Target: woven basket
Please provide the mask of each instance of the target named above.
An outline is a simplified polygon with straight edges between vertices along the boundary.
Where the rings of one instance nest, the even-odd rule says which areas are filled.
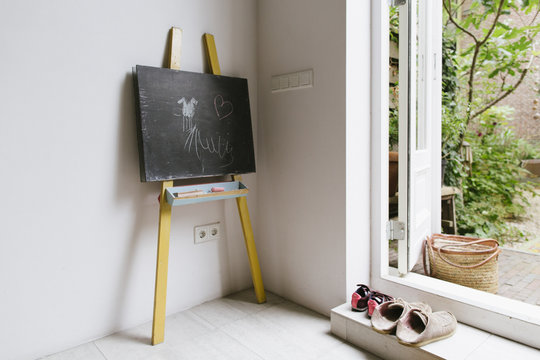
[[[424,263],[424,270],[427,275],[443,280],[480,290],[492,293],[496,293],[498,289],[498,256],[500,251],[497,240],[489,239],[483,239],[454,235],[434,234],[425,240]],[[426,267],[426,252],[429,259],[429,271]]]

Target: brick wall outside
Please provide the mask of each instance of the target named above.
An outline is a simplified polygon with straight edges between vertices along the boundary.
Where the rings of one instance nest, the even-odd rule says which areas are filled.
[[[540,146],[540,107],[538,103],[540,100],[540,93],[538,89],[540,85],[540,58],[535,57],[531,65],[529,72],[523,82],[517,90],[502,101],[500,104],[511,106],[515,109],[514,118],[510,123],[514,128],[518,136]],[[526,16],[519,16],[514,13],[503,19],[504,22],[509,24],[523,24],[524,20],[527,25],[533,18],[533,14]],[[540,50],[540,36],[535,39],[534,49]],[[534,20],[535,25],[540,22],[540,16]]]
[[[525,139],[534,144],[540,147],[540,104],[536,103],[540,101],[540,92],[538,91],[540,87],[540,59],[536,56],[531,65],[529,72],[524,80],[518,88],[510,95],[497,104],[511,106],[514,110],[513,118],[509,123],[514,129],[518,137]],[[513,13],[501,16],[501,21],[509,25],[522,26],[531,22],[537,25],[540,21],[540,14],[535,20],[534,13],[527,15]],[[540,51],[540,36],[538,36],[535,43],[535,49]],[[481,36],[480,31],[477,36]],[[511,82],[515,83],[516,79]],[[466,8],[467,4],[463,7]]]

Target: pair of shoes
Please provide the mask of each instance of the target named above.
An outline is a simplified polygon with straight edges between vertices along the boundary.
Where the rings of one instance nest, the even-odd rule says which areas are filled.
[[[375,308],[379,305],[387,301],[393,300],[393,297],[374,291],[370,290],[369,287],[363,284],[356,284],[360,287],[352,294],[351,304],[352,310],[355,311],[362,312],[368,310],[368,316],[371,316]]]
[[[404,300],[399,298],[392,301],[383,303],[375,308],[372,318],[372,326],[377,332],[388,334],[395,332],[399,342],[405,345],[418,347],[439,340],[452,336],[455,332],[457,325],[457,321],[453,314],[446,311],[433,312],[430,306],[424,303],[408,303]]]
[[[419,309],[427,313],[431,313],[431,309],[430,306],[424,303],[409,303],[400,298],[398,298],[392,301],[386,302],[375,308],[371,319],[372,327],[378,332],[386,334],[391,334],[395,333],[399,320],[402,318],[413,309]]]

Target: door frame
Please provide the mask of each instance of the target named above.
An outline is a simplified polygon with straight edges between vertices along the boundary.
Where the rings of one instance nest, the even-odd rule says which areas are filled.
[[[370,285],[380,291],[404,298],[409,301],[423,301],[430,304],[434,310],[447,310],[453,312],[459,321],[501,336],[535,347],[539,347],[537,335],[540,331],[540,307],[421,275],[410,273],[403,277],[398,276],[397,270],[388,266],[388,241],[386,235],[386,224],[388,219],[388,93],[389,73],[388,69],[389,47],[388,1],[371,0],[371,112],[371,205],[371,276]],[[442,8],[440,0],[436,0],[433,5],[441,10],[439,12],[442,19]],[[439,28],[432,36],[443,36]],[[440,67],[441,58],[436,60]]]

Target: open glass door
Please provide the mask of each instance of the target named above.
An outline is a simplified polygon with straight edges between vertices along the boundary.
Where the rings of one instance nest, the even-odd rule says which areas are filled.
[[[437,40],[427,34],[431,28],[433,0],[409,0],[400,8],[399,23],[399,176],[398,192],[399,196],[399,221],[405,224],[405,237],[399,240],[398,249],[398,270],[400,274],[407,274],[417,262],[421,254],[423,241],[432,233],[440,230],[440,174],[436,172],[440,165],[440,134],[438,137],[435,131],[440,131],[440,106],[435,105],[438,100],[440,104],[440,87],[433,86],[438,77],[437,72],[437,59],[439,59],[440,47],[434,46]]]
[[[502,297],[411,272],[405,277],[396,276],[398,272],[393,265],[394,259],[389,252],[395,248],[392,239],[406,244],[401,260],[406,272],[409,265],[408,243],[398,240],[402,228],[389,225],[388,220],[394,217],[389,212],[396,199],[388,199],[390,193],[386,189],[385,179],[390,177],[388,169],[384,164],[389,156],[390,135],[395,137],[394,118],[389,116],[389,108],[398,115],[400,109],[389,105],[397,93],[393,88],[399,84],[401,95],[407,95],[407,83],[398,84],[394,77],[396,61],[404,73],[409,66],[416,66],[416,55],[413,65],[407,60],[399,62],[399,54],[394,55],[391,42],[399,35],[399,25],[393,8],[389,9],[386,1],[372,2],[371,72],[372,76],[371,107],[372,111],[371,132],[371,211],[371,253],[370,284],[380,291],[414,301],[420,299],[435,308],[450,310],[461,322],[497,335],[533,346],[538,347],[538,332],[540,315],[537,307]],[[436,233],[440,230],[441,146],[441,61],[443,15],[442,0],[426,0],[426,12],[432,27],[423,32],[419,31],[419,36],[425,36],[427,40],[424,65],[418,65],[426,70],[423,78],[427,87],[424,92],[426,119],[426,148],[431,148],[430,184],[424,191],[430,194],[431,210],[431,230]],[[414,189],[408,190],[402,186],[398,190],[397,203],[401,202],[401,198],[409,198]],[[409,161],[409,153],[400,154],[399,162]],[[411,157],[414,162],[417,148],[415,139]],[[400,5],[404,0],[391,0],[391,6]],[[398,6],[398,14],[407,9],[407,5]],[[415,247],[414,238],[409,233],[411,247]],[[416,115],[412,128],[416,137]],[[417,238],[417,245],[424,239]],[[389,57],[392,68],[388,68]]]

